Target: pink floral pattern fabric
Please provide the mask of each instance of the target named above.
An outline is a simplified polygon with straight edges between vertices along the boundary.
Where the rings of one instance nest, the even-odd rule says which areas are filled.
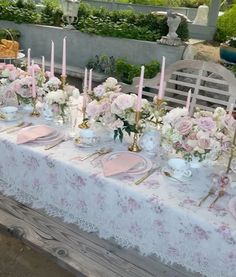
[[[44,208],[49,215],[62,217],[65,222],[72,222],[79,225],[83,229],[90,232],[97,232],[100,237],[105,239],[114,238],[122,247],[137,247],[142,255],[155,254],[168,263],[178,263],[189,269],[211,277],[236,277],[236,221],[227,210],[227,203],[235,194],[235,188],[230,188],[225,196],[219,200],[214,209],[207,209],[212,197],[201,207],[197,207],[198,200],[207,193],[211,185],[209,177],[210,172],[197,169],[193,170],[193,176],[184,184],[172,181],[158,172],[154,174],[139,186],[135,186],[133,182],[141,176],[135,175],[121,175],[116,177],[104,178],[100,165],[95,167],[89,160],[81,162],[76,157],[85,155],[89,151],[77,148],[70,140],[46,152],[43,147],[30,144],[26,145],[16,145],[16,134],[9,134],[1,133],[0,138],[0,190],[6,195],[14,196],[20,202],[32,205],[33,208]],[[126,150],[128,146],[112,145],[115,147]]]

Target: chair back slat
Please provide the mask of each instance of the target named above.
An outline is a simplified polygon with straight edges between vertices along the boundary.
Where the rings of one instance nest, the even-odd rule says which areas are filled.
[[[168,103],[168,107],[172,107],[184,106],[186,102],[189,89],[191,89],[192,93],[190,108],[190,113],[193,113],[196,107],[211,111],[217,106],[221,106],[228,110],[233,102],[235,107],[236,93],[236,79],[234,74],[221,65],[216,63],[196,60],[180,60],[166,68],[164,80],[165,86],[165,99]],[[160,73],[151,79],[144,79],[144,86],[143,95],[149,99],[151,99],[154,95],[158,93],[160,81]],[[132,85],[128,85],[122,84],[123,91],[127,93],[137,93],[139,81],[139,78],[135,77],[133,81]]]

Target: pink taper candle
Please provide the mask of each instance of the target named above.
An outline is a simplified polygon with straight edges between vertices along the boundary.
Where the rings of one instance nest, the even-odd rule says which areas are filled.
[[[83,94],[83,108],[86,108],[87,91],[87,83],[88,73],[87,68],[85,68],[84,79]]]
[[[160,100],[162,100],[164,97],[164,84],[165,68],[165,56],[163,56],[162,59],[162,65],[161,69],[160,82],[158,97],[156,97]]]
[[[30,69],[31,59],[31,50],[32,49],[28,48],[27,55],[27,67],[28,75],[30,73]]]
[[[51,78],[54,77],[54,43],[52,40],[51,45],[51,61],[50,76]]]
[[[92,73],[93,69],[90,69],[89,72],[89,77],[88,90],[90,93],[92,90]]]
[[[42,72],[45,73],[45,58],[46,57],[42,56]]]
[[[191,88],[188,92],[188,95],[186,103],[186,108],[189,112],[191,100],[191,93],[192,95]]]
[[[65,78],[66,74],[66,37],[64,37],[63,42],[63,48],[62,63],[62,76],[64,76]]]
[[[143,66],[141,66],[141,71],[139,83],[138,92],[138,96],[137,100],[136,111],[141,111],[142,105],[142,95],[143,89],[144,73],[145,67]]]
[[[32,60],[32,65],[31,63],[32,69],[32,96],[35,100],[36,96],[36,82],[35,77],[34,64],[34,60]]]

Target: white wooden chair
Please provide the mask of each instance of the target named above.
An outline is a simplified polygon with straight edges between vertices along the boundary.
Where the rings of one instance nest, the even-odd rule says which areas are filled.
[[[166,68],[164,81],[165,83],[165,99],[169,105],[167,105],[168,109],[175,107],[185,106],[189,89],[192,89],[192,96],[190,108],[190,113],[192,113],[195,107],[211,111],[219,105],[227,110],[229,110],[232,103],[235,107],[236,93],[236,79],[234,74],[221,65],[215,63],[197,60],[180,60]],[[158,92],[160,80],[160,73],[151,79],[144,79],[144,85],[143,94],[146,98],[150,98],[157,94]],[[133,83],[131,85],[121,84],[122,86],[123,92],[130,93],[137,93],[137,89],[139,82],[139,77],[133,79]]]

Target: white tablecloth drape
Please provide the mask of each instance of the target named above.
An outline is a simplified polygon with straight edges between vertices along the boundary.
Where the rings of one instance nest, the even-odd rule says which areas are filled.
[[[184,184],[172,181],[158,172],[154,174],[139,186],[134,186],[134,181],[141,176],[135,175],[127,175],[105,178],[99,165],[94,167],[89,160],[83,161],[73,160],[75,156],[85,155],[86,151],[73,145],[73,141],[67,141],[50,150],[45,151],[43,146],[15,144],[16,134],[0,133],[0,189],[4,194],[13,196],[22,203],[29,204],[34,208],[44,208],[49,215],[62,217],[65,222],[73,222],[86,231],[96,231],[101,238],[108,239],[112,237],[123,247],[137,247],[143,255],[155,254],[168,263],[178,263],[190,269],[211,277],[236,277],[236,221],[227,210],[227,203],[236,193],[235,188],[229,188],[228,193],[211,209],[207,208],[211,198],[199,208],[197,204],[200,198],[208,192],[211,182],[208,176],[211,172],[206,169],[198,169],[193,171],[193,176]],[[126,146],[113,144],[114,148],[126,150]]]

